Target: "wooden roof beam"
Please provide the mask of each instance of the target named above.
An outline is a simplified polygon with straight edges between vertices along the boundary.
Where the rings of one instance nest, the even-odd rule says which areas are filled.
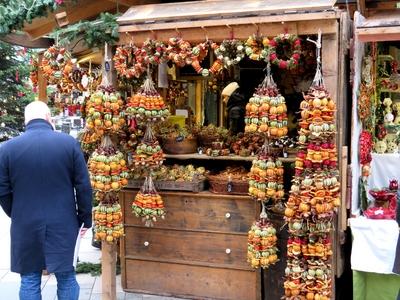
[[[124,6],[129,7],[137,5],[150,4],[158,3],[161,1],[157,0],[109,0],[107,1],[112,2],[116,4],[118,4],[117,3]]]
[[[48,48],[54,44],[54,40],[50,38],[40,38],[33,41],[30,40],[29,36],[25,33],[21,34],[11,33],[3,37],[0,37],[1,40],[10,44],[16,45],[29,48]]]
[[[382,27],[360,28],[356,28],[356,34],[357,34],[360,41],[364,42],[368,42],[391,41],[396,41],[400,40],[400,26],[382,26]]]
[[[79,1],[75,6],[69,6],[66,8],[67,16],[69,23],[72,24],[82,20],[89,19],[95,17],[102,12],[106,12],[115,8],[115,3],[105,0],[89,1]],[[32,24],[27,24],[24,28],[24,30],[31,38],[33,40],[37,39],[53,31],[58,25],[56,20],[54,14],[49,14],[48,18],[41,18],[34,20]]]

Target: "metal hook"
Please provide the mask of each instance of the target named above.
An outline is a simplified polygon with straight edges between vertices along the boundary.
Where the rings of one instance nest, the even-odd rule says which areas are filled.
[[[230,39],[233,40],[234,38],[234,34],[233,27],[232,27],[228,24],[225,25],[230,29]]]
[[[259,34],[259,30],[260,32],[259,28],[259,24],[253,23],[253,24],[256,28],[256,35],[258,38]]]
[[[153,39],[156,40],[157,38],[156,32],[155,31],[151,29],[151,32],[153,36]]]
[[[181,39],[182,35],[180,31],[179,31],[177,27],[176,26],[175,30],[179,38],[180,37]]]
[[[201,26],[202,29],[205,33],[205,37],[207,43],[208,41],[208,34],[206,28],[203,26]]]
[[[129,46],[132,47],[134,43],[133,42],[133,35],[132,35],[127,32],[125,32],[125,35],[128,36],[129,40]]]

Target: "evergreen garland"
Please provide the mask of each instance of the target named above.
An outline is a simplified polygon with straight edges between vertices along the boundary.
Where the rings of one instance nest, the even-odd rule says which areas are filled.
[[[119,40],[119,34],[118,30],[119,26],[117,22],[117,16],[109,13],[101,13],[98,19],[91,21],[81,21],[75,24],[54,31],[51,36],[57,40],[58,37],[58,43],[63,46],[70,46],[67,48],[74,48],[78,42],[83,40],[86,45],[90,48],[97,47],[102,47],[106,43],[113,45]],[[75,45],[69,45],[74,41]]]
[[[36,18],[40,17],[47,16],[48,12],[52,12],[63,2],[58,0],[57,1],[51,0],[0,0],[0,35],[5,35],[15,30],[19,30],[23,28],[25,22],[30,23]]]

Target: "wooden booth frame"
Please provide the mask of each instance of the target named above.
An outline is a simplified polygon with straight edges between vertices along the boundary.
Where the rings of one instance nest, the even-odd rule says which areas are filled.
[[[348,136],[346,127],[347,123],[348,105],[346,100],[348,86],[346,61],[349,48],[350,34],[350,20],[347,12],[333,8],[335,1],[325,0],[302,2],[296,1],[258,0],[243,1],[237,6],[237,1],[227,0],[208,0],[210,1],[189,2],[136,6],[131,8],[117,20],[120,24],[120,44],[128,44],[133,43],[139,45],[148,38],[166,41],[170,38],[178,35],[191,43],[197,43],[209,39],[216,42],[220,42],[232,35],[237,39],[245,40],[251,35],[255,33],[272,37],[284,32],[305,36],[312,35],[317,35],[320,29],[322,33],[322,68],[325,84],[332,97],[337,103],[336,123],[338,132],[337,139],[338,158],[341,182],[341,206],[334,227],[333,239],[334,251],[332,269],[335,276],[339,277],[343,272],[344,265],[341,246],[344,242],[344,232],[347,227],[346,199],[347,173],[347,144]],[[140,290],[127,287],[126,259],[125,254],[127,244],[132,242],[125,237],[121,242],[122,285],[125,291],[136,292]],[[181,293],[167,292],[160,294],[201,299],[206,299],[207,296]],[[256,271],[257,275],[257,286],[259,292],[254,299],[261,299],[261,280],[260,271]],[[142,289],[141,292],[161,293]],[[184,193],[181,197],[188,199],[188,195]],[[126,195],[133,193],[128,190]],[[138,229],[138,224],[133,226]]]

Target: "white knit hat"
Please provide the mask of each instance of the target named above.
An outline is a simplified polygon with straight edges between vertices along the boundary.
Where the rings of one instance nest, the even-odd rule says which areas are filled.
[[[226,96],[230,97],[235,90],[239,88],[239,86],[237,82],[232,82],[230,83],[225,87],[221,93],[222,96]]]

